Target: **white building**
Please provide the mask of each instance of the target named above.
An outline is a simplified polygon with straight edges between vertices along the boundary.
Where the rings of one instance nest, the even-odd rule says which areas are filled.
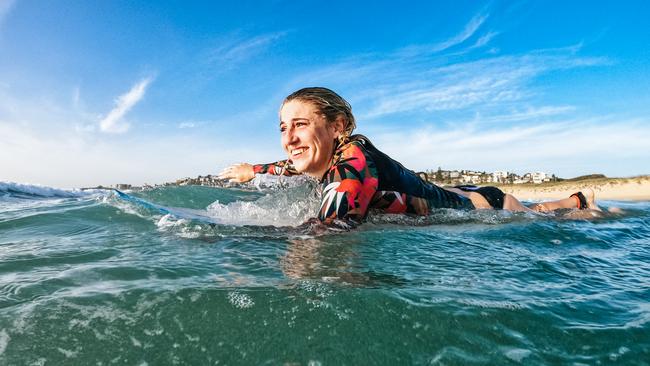
[[[506,171],[496,171],[492,173],[492,182],[497,183],[505,183],[507,180],[508,176],[508,172]]]
[[[531,174],[531,179],[534,184],[539,184],[543,182],[547,179],[547,177],[546,173],[542,172],[535,172]]]
[[[465,183],[477,184],[481,183],[481,180],[479,175],[473,174],[464,174],[460,177],[462,178],[462,182]]]

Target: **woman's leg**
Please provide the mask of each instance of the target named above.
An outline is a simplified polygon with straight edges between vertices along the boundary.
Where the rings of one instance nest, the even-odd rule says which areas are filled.
[[[579,208],[579,204],[574,197],[570,197],[560,200],[552,201],[537,203],[530,205],[529,208],[535,211],[542,212],[550,211],[558,209],[574,209]]]
[[[522,212],[526,212],[535,211],[535,210],[525,206],[516,198],[513,196],[509,194],[505,194],[504,199],[504,205],[503,209],[513,211]]]
[[[560,209],[573,209],[580,208],[580,201],[576,196],[572,196],[567,198],[559,200],[539,203],[529,206],[532,210],[540,212],[550,211]],[[581,191],[584,196],[586,200],[588,210],[589,209],[598,211],[602,211],[595,202],[595,195],[594,191],[590,188],[586,188]]]
[[[529,211],[544,212],[560,209],[573,209],[580,208],[580,201],[574,196],[564,199],[534,204],[528,207],[524,206],[518,199],[510,194],[504,194],[503,209],[506,210],[521,212],[531,212]],[[492,207],[482,195],[476,192],[470,192],[461,190],[457,188],[444,188],[445,190],[453,192],[468,198],[471,200],[476,209],[492,209]],[[586,188],[581,191],[585,197],[588,209],[598,211],[602,210],[595,204],[595,192],[590,188]]]

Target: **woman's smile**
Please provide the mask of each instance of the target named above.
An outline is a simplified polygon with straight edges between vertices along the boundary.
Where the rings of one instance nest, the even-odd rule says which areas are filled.
[[[307,147],[302,147],[304,148],[300,148],[294,149],[292,150],[290,156],[295,159],[296,158],[302,155],[302,153],[308,149]]]

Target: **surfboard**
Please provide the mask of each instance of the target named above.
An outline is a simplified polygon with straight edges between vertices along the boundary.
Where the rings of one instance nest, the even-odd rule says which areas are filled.
[[[161,206],[147,201],[138,197],[133,196],[116,189],[112,189],[120,199],[147,209],[158,212],[164,215],[170,214],[176,218],[199,221],[204,223],[217,224],[216,219],[208,215],[207,211],[192,209]]]

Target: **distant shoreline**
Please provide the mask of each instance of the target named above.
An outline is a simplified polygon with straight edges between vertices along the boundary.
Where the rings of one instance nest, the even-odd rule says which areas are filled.
[[[602,178],[579,180],[575,181],[569,180],[558,182],[551,182],[539,184],[493,184],[505,192],[513,195],[519,199],[524,200],[531,200],[554,199],[564,198],[571,194],[586,188],[592,188],[595,192],[596,196],[596,200],[613,200],[636,201],[643,201],[650,200],[650,176],[638,176],[640,177],[622,178]]]
[[[566,198],[571,194],[586,188],[592,188],[595,192],[597,200],[646,201],[650,201],[650,175],[625,178],[612,178],[602,177],[582,179],[568,179],[555,182],[537,183],[509,184],[487,183],[477,185],[484,186],[495,186],[521,200],[542,200]],[[134,189],[153,188],[164,186],[199,185],[213,187],[229,187],[224,182],[211,179],[212,177],[208,176],[194,179],[186,178],[182,180],[178,180],[174,183],[156,184],[155,186],[135,187],[124,185],[115,185],[119,189]],[[430,182],[442,186],[454,186],[447,184],[436,182]],[[203,181],[199,178],[211,178]],[[103,188],[103,185],[94,188]]]

